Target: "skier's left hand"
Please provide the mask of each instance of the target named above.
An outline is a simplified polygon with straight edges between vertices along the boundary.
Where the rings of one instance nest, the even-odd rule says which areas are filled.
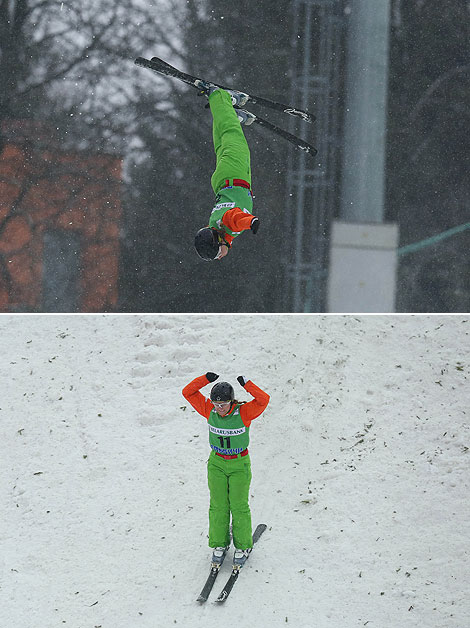
[[[225,245],[220,245],[218,254],[217,255],[214,259],[218,260],[227,255],[229,251],[229,247]]]
[[[237,380],[240,384],[240,385],[244,387],[249,380],[244,376],[239,376],[238,375]]]

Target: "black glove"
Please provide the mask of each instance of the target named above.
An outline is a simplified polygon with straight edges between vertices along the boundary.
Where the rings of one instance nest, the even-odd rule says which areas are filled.
[[[255,234],[256,234],[258,230],[260,223],[260,222],[259,218],[256,217],[255,216],[251,222],[250,228],[254,235]]]
[[[219,375],[216,374],[212,372],[207,372],[206,374],[206,378],[207,378],[209,382],[214,382],[217,378],[218,380]]]
[[[245,385],[249,380],[244,376],[238,376],[237,379],[240,385],[244,387]]]

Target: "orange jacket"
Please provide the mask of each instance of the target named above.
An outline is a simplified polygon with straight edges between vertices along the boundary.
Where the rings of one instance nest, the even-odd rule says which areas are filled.
[[[263,391],[250,380],[246,383],[245,388],[254,398],[251,402],[243,403],[240,407],[240,415],[245,426],[249,427],[253,419],[257,418],[266,408],[270,399],[269,395]],[[182,393],[184,397],[198,413],[208,419],[211,412],[214,406],[211,400],[204,397],[199,391],[203,387],[210,383],[205,375],[196,378],[182,389]],[[226,416],[228,416],[234,411],[233,407]]]
[[[222,223],[234,232],[239,232],[250,229],[252,221],[254,217],[252,214],[244,212],[241,208],[235,207],[225,212],[222,219]],[[226,233],[224,236],[225,240],[230,244],[233,242],[234,237]]]

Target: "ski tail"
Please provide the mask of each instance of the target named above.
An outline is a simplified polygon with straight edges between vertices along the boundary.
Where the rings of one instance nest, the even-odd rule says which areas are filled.
[[[267,528],[267,524],[258,524],[253,535],[252,539],[254,544],[256,543]]]
[[[210,573],[202,590],[197,599],[197,602],[201,603],[201,604],[206,602],[211,592],[221,568],[221,564],[216,566],[212,566]]]

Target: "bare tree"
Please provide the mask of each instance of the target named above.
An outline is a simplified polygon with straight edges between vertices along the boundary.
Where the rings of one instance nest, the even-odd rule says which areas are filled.
[[[3,88],[0,97],[0,120],[13,116],[33,117],[46,113],[63,114],[63,140],[67,141],[69,134],[75,141],[77,134],[74,129],[80,128],[84,139],[95,147],[102,145],[122,147],[123,129],[133,130],[129,108],[136,100],[135,86],[142,79],[132,62],[139,53],[176,55],[179,28],[175,2],[156,1],[150,4],[139,0],[124,0],[118,3],[113,0],[85,0],[79,3],[63,3],[52,0],[0,0],[0,80]],[[83,133],[88,126],[88,135]]]
[[[140,0],[127,0],[117,3],[112,0],[85,0],[79,3],[58,2],[51,0],[0,0],[0,164],[0,187],[10,192],[3,200],[0,216],[0,273],[4,289],[15,302],[20,298],[14,294],[16,283],[12,275],[17,267],[10,258],[21,259],[25,273],[29,263],[26,253],[39,254],[38,250],[31,250],[34,233],[56,222],[80,197],[81,190],[86,188],[89,201],[92,189],[96,195],[90,204],[103,203],[102,211],[86,216],[96,230],[95,242],[101,244],[104,256],[106,249],[106,200],[102,198],[103,190],[93,184],[109,175],[97,172],[97,154],[101,153],[104,160],[129,153],[139,154],[141,144],[136,135],[136,106],[143,91],[150,101],[159,83],[141,75],[132,62],[140,54],[176,54],[178,47],[178,2],[158,0],[150,4]],[[31,215],[31,195],[40,190],[47,196],[57,182],[68,187],[59,207],[57,198],[49,199],[49,214],[40,217]],[[14,147],[21,147],[22,177],[15,177],[12,168]],[[74,150],[77,163],[68,165],[63,153]],[[84,167],[82,184],[77,181],[80,164]],[[50,125],[54,132],[43,134],[44,122]]]

